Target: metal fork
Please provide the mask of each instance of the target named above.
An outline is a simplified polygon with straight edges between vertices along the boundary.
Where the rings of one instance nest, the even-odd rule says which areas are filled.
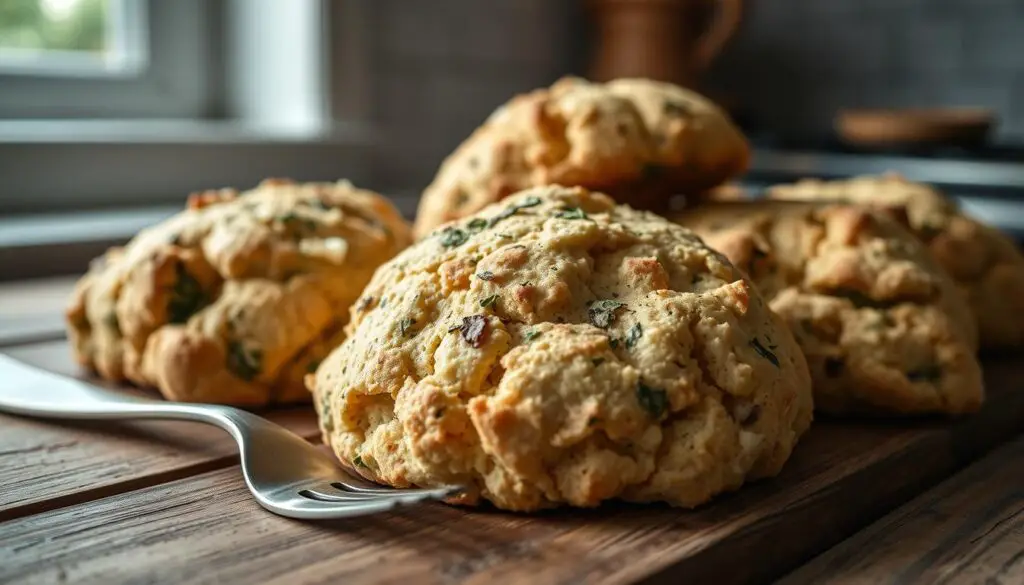
[[[352,517],[380,512],[401,504],[409,504],[456,495],[460,488],[402,489],[385,488],[344,472],[332,458],[297,435],[278,425],[250,413],[228,406],[165,402],[116,393],[87,383],[33,367],[0,354],[0,411],[35,417],[70,419],[177,419],[213,424],[229,432],[238,443],[242,471],[246,484],[261,506],[279,515],[303,519],[320,519]]]

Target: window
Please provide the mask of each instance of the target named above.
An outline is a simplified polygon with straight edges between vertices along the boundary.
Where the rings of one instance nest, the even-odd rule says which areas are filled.
[[[0,71],[44,75],[108,75],[129,74],[139,70],[146,56],[138,34],[143,23],[139,19],[139,3],[114,0],[6,0],[0,7]]]
[[[298,180],[334,180],[345,177],[367,185],[370,138],[366,71],[367,19],[374,0],[0,0],[0,178],[0,220],[13,214],[131,205],[179,204],[191,190],[225,186],[248,187],[267,176],[290,176]]]
[[[49,118],[165,118],[200,117],[210,114],[216,97],[215,71],[220,59],[212,43],[216,11],[222,2],[197,0],[3,0],[0,17],[0,119]]]

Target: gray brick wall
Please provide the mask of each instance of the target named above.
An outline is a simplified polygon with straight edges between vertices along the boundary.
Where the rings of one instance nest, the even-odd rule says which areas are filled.
[[[760,123],[794,134],[818,135],[830,129],[834,112],[841,107],[976,105],[996,108],[1001,116],[1000,137],[1024,140],[1024,0],[747,0],[747,16],[739,36],[717,62],[706,81],[706,90],[734,99]],[[422,188],[444,157],[499,104],[513,94],[547,84],[566,72],[585,73],[589,28],[582,0],[378,0],[372,3],[374,95],[375,118],[385,133],[377,175],[380,188]]]
[[[772,0],[768,2],[749,2],[748,17],[739,36],[721,57],[709,79],[710,86],[727,95],[735,96],[759,120],[770,126],[804,134],[816,134],[828,130],[835,110],[845,107],[978,106],[997,109],[1000,117],[999,138],[1024,140],[1024,0]]]
[[[385,134],[377,177],[380,188],[421,188],[427,184],[443,158],[496,108],[514,94],[547,85],[566,72],[574,70],[584,52],[587,33],[581,6],[564,0],[378,0],[373,3],[376,36],[372,50],[372,65],[375,81],[375,118]]]

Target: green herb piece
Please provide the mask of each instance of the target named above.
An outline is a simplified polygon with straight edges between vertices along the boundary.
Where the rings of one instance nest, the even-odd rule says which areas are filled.
[[[520,283],[521,288],[522,287],[526,287],[531,285],[533,283],[530,281],[524,281]]]
[[[440,238],[441,244],[446,247],[456,247],[461,245],[467,241],[468,237],[464,231],[453,227],[447,227],[442,232]]]
[[[593,426],[599,422],[599,418],[596,416],[590,416],[588,420],[588,426]]]
[[[479,305],[483,308],[488,308],[494,306],[496,303],[498,298],[498,294],[492,294],[479,301]]]
[[[636,392],[637,399],[641,407],[649,413],[654,418],[659,418],[667,411],[669,404],[666,391],[648,386],[641,381],[638,384]]]
[[[318,368],[323,361],[318,359],[317,360],[313,360],[307,364],[306,369],[306,373],[315,373]]]
[[[401,334],[404,336],[411,331],[412,326],[416,323],[415,319],[407,317],[402,319],[399,324]]]
[[[942,368],[936,365],[931,364],[907,372],[907,379],[912,382],[921,382],[936,383],[942,378]]]
[[[567,220],[584,219],[588,219],[588,217],[582,209],[578,207],[565,207],[554,212],[554,217]]]
[[[857,290],[841,288],[834,291],[833,294],[839,298],[846,298],[857,308],[887,308],[897,304],[893,301],[877,300],[873,299],[862,292]]]
[[[488,221],[482,218],[475,218],[468,222],[466,226],[467,230],[473,233],[477,233],[487,228]]]
[[[476,274],[478,278],[485,281],[489,281],[493,280],[494,276],[493,272],[489,271],[483,271]]]
[[[176,269],[176,278],[168,302],[167,310],[169,323],[178,324],[187,322],[189,318],[207,304],[208,300],[198,281],[186,270],[182,264],[177,264]]]
[[[363,461],[360,455],[356,455],[353,459],[352,462],[354,466],[360,467],[369,468],[368,467]]]
[[[531,330],[524,334],[524,339],[526,342],[530,342],[540,336],[542,332]]]
[[[611,349],[615,349],[618,347],[619,343],[619,339],[615,338],[610,338],[609,341],[609,345]]]
[[[638,321],[629,331],[625,343],[627,349],[630,349],[634,348],[641,338],[643,334],[643,330],[641,325]]]
[[[103,321],[110,329],[114,331],[116,335],[120,336],[121,332],[118,318],[116,312],[112,311],[106,315]]]
[[[690,116],[692,113],[689,107],[679,102],[669,100],[664,102],[663,109],[664,114],[674,116]]]
[[[486,336],[488,320],[484,315],[474,315],[463,318],[463,322],[459,329],[461,333],[461,337],[474,348],[479,348],[485,340]]]
[[[604,329],[608,328],[615,319],[615,312],[625,304],[614,300],[601,300],[592,304],[588,310],[589,321],[595,326]]]
[[[774,366],[778,368],[780,367],[780,363],[776,355],[773,353],[763,345],[761,343],[758,338],[754,337],[748,344],[762,357],[771,362]]]
[[[594,358],[591,360],[593,365],[596,367],[602,365],[600,364],[604,363],[605,359],[601,357],[597,357],[599,358]]]
[[[253,379],[260,373],[262,365],[262,352],[257,348],[247,348],[242,342],[236,341],[230,341],[228,345],[227,368],[241,379],[248,381]]]
[[[520,210],[536,206],[541,204],[541,199],[535,196],[525,198],[521,203],[511,205],[492,218],[487,223],[487,227],[492,227],[501,221],[516,214]]]

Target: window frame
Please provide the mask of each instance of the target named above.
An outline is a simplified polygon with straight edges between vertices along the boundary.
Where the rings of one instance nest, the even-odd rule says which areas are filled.
[[[217,58],[213,32],[220,1],[186,0],[118,0],[125,13],[127,59],[123,67],[108,69],[99,66],[76,69],[58,65],[36,67],[7,64],[0,69],[0,119],[22,119],[31,118],[60,119],[89,117],[144,118],[194,118],[208,115],[217,97]]]
[[[190,191],[224,186],[249,187],[264,176],[287,176],[300,180],[336,180],[343,177],[364,185],[371,180],[375,137],[370,116],[369,50],[367,28],[371,0],[217,0],[220,10],[210,18],[222,50],[222,77],[226,80],[214,112],[179,120],[146,118],[70,120],[48,119],[1,120],[0,128],[0,218],[17,214],[180,203]],[[268,52],[287,51],[288,39],[277,33],[283,25],[306,36],[299,51],[254,67],[257,46]],[[154,0],[153,6],[172,3]]]

